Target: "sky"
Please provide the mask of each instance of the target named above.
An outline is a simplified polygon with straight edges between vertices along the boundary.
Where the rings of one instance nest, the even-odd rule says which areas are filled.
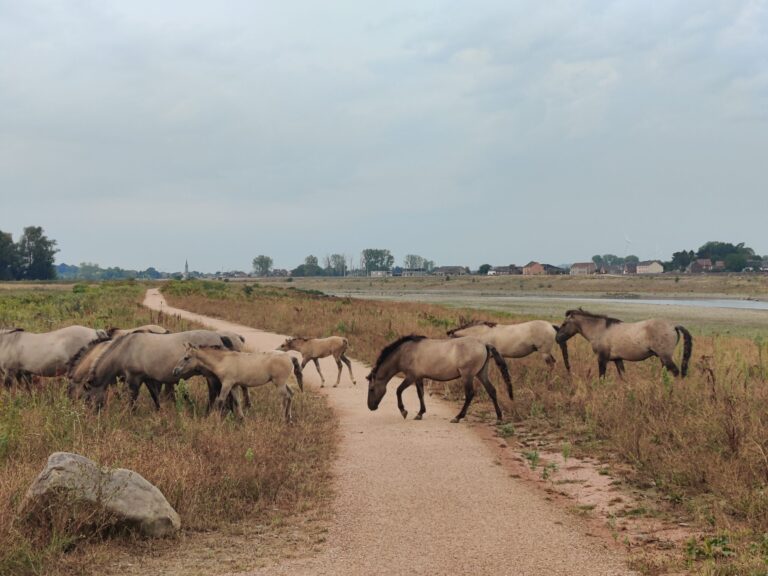
[[[40,225],[58,244],[57,262],[181,270],[186,259],[195,271],[248,270],[255,255],[271,255],[277,268],[294,268],[308,255],[346,254],[356,260],[363,248],[388,248],[400,265],[405,254],[419,254],[441,265],[524,264],[533,259],[555,264],[589,260],[597,252],[668,259],[673,251],[695,248],[709,240],[745,243],[764,255],[768,249],[768,0],[626,1],[336,1],[250,2],[65,0],[0,0],[0,229],[18,237],[24,226]]]

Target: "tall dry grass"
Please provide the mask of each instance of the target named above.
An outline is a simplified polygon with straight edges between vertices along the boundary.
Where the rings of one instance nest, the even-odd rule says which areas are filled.
[[[244,423],[201,416],[208,396],[203,382],[185,382],[192,401],[167,405],[157,414],[146,397],[141,400],[137,413],[131,413],[124,398],[113,397],[107,409],[99,414],[68,398],[64,379],[51,379],[38,385],[31,395],[22,390],[0,390],[0,574],[79,574],[98,569],[94,562],[109,555],[94,553],[90,534],[88,555],[80,551],[85,534],[31,530],[17,519],[17,507],[26,490],[53,451],[72,451],[92,459],[104,466],[133,469],[157,486],[180,514],[184,531],[209,530],[246,518],[259,518],[274,513],[289,514],[311,508],[329,496],[329,468],[335,441],[335,420],[322,397],[308,393],[294,396],[295,426],[286,427],[280,416],[280,402],[273,390],[259,389],[253,394],[254,406]],[[132,284],[90,286],[73,293],[44,293],[18,292],[0,295],[0,325],[20,325],[30,329],[53,328],[62,324],[80,323],[97,327],[138,325],[149,321],[149,313],[138,305],[146,287]],[[118,544],[107,539],[97,545],[106,548]]]
[[[674,380],[656,360],[627,364],[627,381],[619,381],[611,364],[606,381],[598,381],[596,360],[588,344],[578,336],[569,342],[573,372],[568,378],[560,362],[553,374],[535,356],[510,362],[517,395],[514,404],[503,398],[505,413],[568,437],[583,453],[596,453],[608,449],[633,465],[638,481],[655,484],[670,502],[697,519],[700,525],[729,542],[734,554],[708,558],[716,568],[715,573],[760,573],[768,560],[768,516],[768,338],[753,338],[700,336],[694,328],[694,351],[689,378]],[[441,338],[446,330],[469,318],[519,322],[502,314],[429,305],[326,297],[319,293],[265,286],[246,287],[212,283],[169,284],[163,291],[173,305],[282,333],[307,336],[346,335],[349,339],[353,357],[372,363],[383,345],[402,334],[418,333]],[[687,553],[695,559],[709,547],[693,542]]]

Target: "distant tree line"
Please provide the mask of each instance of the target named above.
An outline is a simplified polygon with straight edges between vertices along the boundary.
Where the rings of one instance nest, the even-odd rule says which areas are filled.
[[[100,268],[99,264],[84,262],[79,265],[60,264],[56,266],[56,271],[58,279],[73,280],[113,280],[136,279],[158,279],[170,277],[167,273],[160,272],[153,267],[142,270],[123,269],[119,267]]]
[[[605,254],[603,255],[595,255],[591,258],[598,270],[602,268],[620,267],[626,264],[635,263],[639,262],[639,258],[634,255],[629,255],[625,257],[620,257],[613,254]]]
[[[48,238],[41,227],[30,226],[25,228],[18,241],[14,242],[11,234],[0,230],[0,280],[48,280],[56,278],[56,272],[54,266],[55,255],[58,251],[56,247],[56,241]]]
[[[742,243],[735,244],[717,241],[708,241],[696,251],[691,250],[674,252],[670,260],[663,263],[665,271],[685,271],[690,264],[698,259],[709,259],[713,264],[719,261],[723,262],[725,271],[740,272],[752,264],[759,265],[762,259],[753,249]]]

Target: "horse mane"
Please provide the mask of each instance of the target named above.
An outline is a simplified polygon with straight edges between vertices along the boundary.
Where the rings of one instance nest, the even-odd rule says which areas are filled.
[[[622,320],[604,315],[592,313],[585,310],[584,311],[581,307],[577,309],[566,310],[565,316],[574,315],[578,315],[590,318],[604,320],[608,326],[615,324],[622,323]]]
[[[427,337],[422,335],[410,334],[412,335],[403,336],[389,344],[381,351],[377,360],[370,374],[371,377],[375,377],[377,371],[388,357],[404,344],[408,342],[417,342],[426,339]]]
[[[6,335],[21,332],[25,332],[25,329],[16,327],[15,328],[5,329],[0,329],[0,335]]]
[[[86,382],[92,382],[95,377],[97,370],[103,361],[116,351],[127,338],[134,335],[133,333],[128,333],[119,336],[113,340],[113,344],[106,349],[93,363],[86,378]]]
[[[488,321],[470,321],[456,328],[450,330],[445,333],[449,336],[452,336],[457,332],[464,329],[475,326],[484,325],[492,328],[498,325],[496,322]]]
[[[119,331],[121,329],[120,328],[113,326],[111,326],[105,330],[107,334],[110,339],[114,337],[115,333]]]
[[[74,370],[86,354],[97,345],[102,343],[105,340],[94,339],[79,349],[76,353],[66,364],[66,371],[67,377],[71,379]]]

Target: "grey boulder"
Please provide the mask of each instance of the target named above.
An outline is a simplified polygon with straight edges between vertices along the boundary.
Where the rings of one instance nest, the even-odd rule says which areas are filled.
[[[91,460],[73,453],[57,452],[50,455],[46,466],[29,488],[20,506],[20,512],[23,517],[39,517],[40,513],[61,515],[74,514],[86,507],[100,511],[111,526],[135,530],[148,537],[163,537],[173,535],[180,527],[180,518],[161,492],[139,474],[131,470],[102,468]]]

